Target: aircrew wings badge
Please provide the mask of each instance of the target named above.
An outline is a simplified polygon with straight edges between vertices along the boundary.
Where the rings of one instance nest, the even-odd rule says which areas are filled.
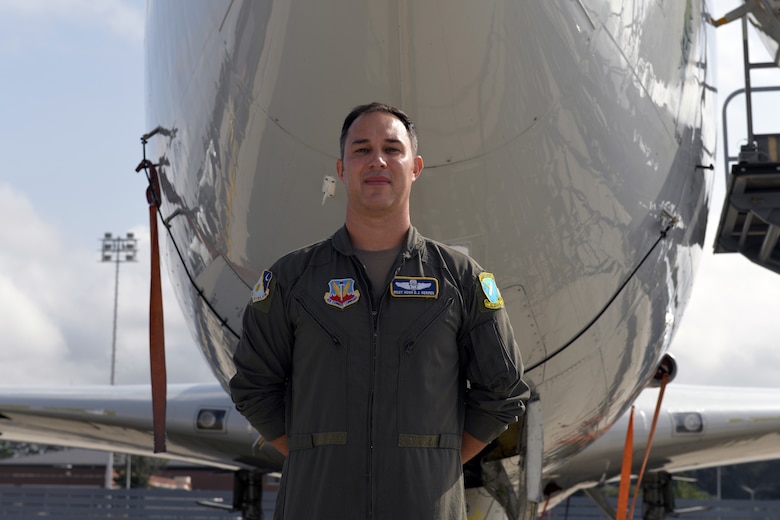
[[[438,281],[436,278],[424,277],[415,277],[395,276],[391,283],[391,296],[396,297],[438,298]]]
[[[327,304],[338,308],[343,309],[357,302],[360,298],[360,291],[355,289],[355,281],[351,278],[345,278],[343,279],[332,279],[329,283],[329,292],[324,294],[324,299]]]
[[[486,297],[484,301],[484,306],[488,309],[499,309],[504,307],[504,302],[499,290],[493,274],[491,273],[484,272],[479,275],[479,278],[483,292]]]

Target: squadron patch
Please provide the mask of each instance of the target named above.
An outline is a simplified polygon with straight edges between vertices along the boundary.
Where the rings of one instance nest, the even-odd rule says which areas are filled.
[[[493,274],[491,273],[484,272],[479,275],[479,277],[482,289],[486,298],[484,301],[484,306],[489,309],[499,309],[504,307],[504,302],[499,290]]]
[[[252,306],[261,310],[268,312],[270,305],[272,290],[275,284],[275,280],[271,271],[265,269],[258,281],[255,285],[252,292],[251,299]]]
[[[342,279],[332,279],[329,283],[329,292],[325,293],[324,299],[327,304],[338,308],[343,309],[359,301],[361,292],[355,289],[355,281],[351,278],[344,278]]]
[[[392,279],[390,290],[392,296],[401,298],[405,297],[426,298],[438,298],[438,281],[436,278],[422,277],[406,277],[398,276]]]

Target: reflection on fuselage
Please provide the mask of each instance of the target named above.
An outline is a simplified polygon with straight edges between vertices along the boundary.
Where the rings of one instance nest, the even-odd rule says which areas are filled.
[[[713,103],[702,2],[642,1],[459,2],[444,9],[434,2],[262,2],[226,1],[196,4],[150,3],[147,17],[147,80],[149,127],[164,126],[172,134],[155,138],[153,159],[161,164],[164,217],[177,213],[169,222],[185,264],[175,256],[168,262],[195,336],[223,385],[233,372],[230,356],[250,289],[263,269],[284,252],[331,235],[343,222],[344,194],[341,186],[323,203],[322,180],[334,172],[341,118],[355,104],[378,99],[404,108],[416,119],[426,166],[412,196],[412,221],[425,235],[466,249],[497,277],[525,356],[529,380],[543,405],[545,464],[552,467],[602,433],[636,396],[668,346],[687,299],[703,238],[711,173],[694,166],[714,162]],[[665,213],[677,219],[664,239],[660,233],[669,220]],[[349,30],[333,30],[349,21]]]

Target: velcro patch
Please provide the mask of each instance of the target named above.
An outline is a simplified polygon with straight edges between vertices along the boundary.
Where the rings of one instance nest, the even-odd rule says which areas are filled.
[[[392,296],[401,298],[405,297],[422,298],[437,298],[439,290],[438,279],[430,277],[406,277],[398,276],[392,279],[390,290]]]
[[[484,306],[489,309],[499,309],[504,307],[504,302],[499,290],[493,274],[488,272],[484,272],[479,275],[479,278],[483,292],[486,297],[484,301]]]
[[[265,312],[270,308],[270,304],[273,288],[275,285],[275,279],[271,271],[265,269],[253,289],[251,298],[252,306]]]
[[[361,292],[355,289],[355,281],[351,278],[345,278],[343,279],[332,279],[329,283],[329,292],[325,293],[324,299],[327,304],[338,308],[343,309],[359,301]]]

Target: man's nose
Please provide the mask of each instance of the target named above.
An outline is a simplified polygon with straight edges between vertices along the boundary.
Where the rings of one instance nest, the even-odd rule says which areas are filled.
[[[372,168],[376,168],[383,169],[387,167],[387,163],[385,159],[382,151],[377,151],[372,154],[370,165]]]

